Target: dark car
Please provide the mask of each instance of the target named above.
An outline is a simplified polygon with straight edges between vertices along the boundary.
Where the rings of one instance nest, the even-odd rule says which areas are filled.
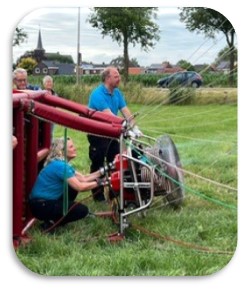
[[[158,80],[157,85],[164,88],[180,86],[186,86],[196,88],[200,87],[203,83],[203,81],[201,75],[194,71],[186,71],[182,72],[178,72],[170,75],[166,77],[162,78]]]

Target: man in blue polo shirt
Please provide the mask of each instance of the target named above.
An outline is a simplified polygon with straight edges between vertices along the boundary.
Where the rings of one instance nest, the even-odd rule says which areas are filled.
[[[131,113],[127,106],[123,93],[118,88],[120,81],[120,75],[116,67],[107,67],[102,73],[102,83],[96,88],[92,92],[89,98],[89,102],[88,106],[92,109],[110,114],[118,115],[119,110],[125,119],[130,119]],[[91,173],[103,167],[104,163],[111,163],[114,159],[115,155],[119,153],[119,145],[118,141],[107,138],[90,135],[88,135],[88,140],[90,144],[89,149],[89,155],[91,162],[90,171]],[[101,188],[92,190],[93,197],[95,201],[104,201],[103,187]],[[136,136],[140,136],[142,134],[135,124],[133,118],[131,121],[132,127],[134,124],[134,132]]]

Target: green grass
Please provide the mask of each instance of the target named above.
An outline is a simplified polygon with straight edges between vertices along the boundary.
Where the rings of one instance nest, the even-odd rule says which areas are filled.
[[[169,134],[176,144],[185,173],[185,186],[186,194],[182,210],[174,210],[165,205],[161,198],[155,198],[154,204],[146,211],[146,217],[135,215],[131,216],[129,220],[133,225],[137,225],[157,234],[158,238],[148,235],[133,227],[126,229],[125,233],[126,237],[124,241],[114,244],[107,241],[107,236],[119,229],[110,219],[94,218],[88,218],[58,229],[54,235],[45,235],[40,232],[37,223],[29,232],[33,240],[27,245],[19,248],[16,252],[23,264],[32,271],[42,275],[61,276],[197,276],[208,275],[218,271],[228,264],[236,248],[237,240],[237,192],[223,187],[223,185],[237,188],[237,107],[233,105],[170,106],[130,105],[131,112],[140,112],[136,122],[145,134],[155,137],[165,134]],[[73,165],[81,172],[89,172],[88,143],[85,134],[68,129],[68,134],[75,142],[77,149],[78,157],[73,161]],[[104,211],[109,209],[106,204],[95,204],[90,200],[85,200],[91,211]],[[55,126],[55,136],[61,136],[65,133],[63,128]],[[80,193],[79,200],[89,196],[90,192]],[[207,252],[196,250],[195,246],[208,248]],[[181,243],[176,243],[166,240],[166,236]],[[230,252],[226,254],[218,254],[218,251]],[[186,243],[191,244],[189,248]]]

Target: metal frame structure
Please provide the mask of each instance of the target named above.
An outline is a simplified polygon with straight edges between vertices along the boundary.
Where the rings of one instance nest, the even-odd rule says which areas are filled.
[[[49,94],[45,91],[23,91],[13,90],[13,134],[18,138],[18,145],[13,151],[13,237],[15,245],[18,245],[21,239],[25,238],[26,231],[34,222],[27,205],[28,198],[38,173],[42,164],[48,153],[51,142],[51,123],[55,123],[63,126],[83,132],[111,138],[118,139],[120,144],[120,153],[118,157],[119,163],[109,174],[108,178],[110,182],[111,188],[116,190],[119,197],[119,204],[117,210],[119,222],[119,231],[115,236],[111,236],[111,240],[123,238],[125,229],[129,226],[127,219],[128,216],[142,211],[150,206],[156,193],[155,178],[157,165],[145,161],[134,156],[132,148],[128,145],[126,151],[124,149],[126,139],[133,145],[137,145],[138,141],[129,134],[130,126],[123,118],[88,109],[86,106],[55,96]],[[127,191],[130,191],[130,197],[135,201],[136,207],[125,210],[128,199]],[[174,163],[175,168],[171,170],[177,179],[181,181],[180,172]],[[177,197],[183,198],[183,191],[181,186],[173,185],[178,192]],[[168,190],[169,183],[164,176],[161,179],[165,192]],[[138,174],[141,169],[146,170],[148,178],[144,179]],[[130,175],[128,180],[126,175],[130,170]],[[147,198],[141,191],[147,192]],[[115,188],[115,181],[120,184]]]

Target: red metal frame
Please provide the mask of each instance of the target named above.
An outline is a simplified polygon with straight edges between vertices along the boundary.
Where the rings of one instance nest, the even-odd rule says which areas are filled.
[[[13,115],[13,123],[15,130],[15,135],[18,139],[18,143],[17,147],[13,150],[13,238],[20,236],[23,225],[23,218],[22,220],[24,209],[23,204],[25,188],[24,187],[24,180],[23,182],[24,176],[24,115],[23,111],[16,110]]]
[[[17,246],[21,243],[25,243],[29,240],[26,234],[28,229],[35,221],[32,217],[27,204],[30,193],[43,162],[49,151],[51,140],[51,122],[70,128],[87,133],[118,139],[120,146],[120,152],[115,158],[112,171],[110,171],[110,180],[112,188],[119,198],[117,212],[115,207],[111,212],[96,213],[96,215],[102,217],[109,217],[113,219],[115,223],[119,224],[119,232],[108,236],[108,240],[115,242],[124,239],[124,230],[130,225],[127,221],[127,217],[132,214],[137,213],[149,207],[152,202],[154,195],[154,176],[155,172],[154,167],[139,158],[134,158],[130,145],[125,152],[124,139],[128,137],[131,142],[137,143],[136,139],[131,137],[128,133],[130,127],[127,122],[123,118],[88,109],[86,106],[55,96],[50,95],[45,91],[13,91],[13,134],[17,137],[18,143],[17,147],[13,151],[13,235],[14,245]],[[145,168],[148,173],[148,177],[143,181],[138,175],[138,167]],[[126,207],[131,202],[135,202],[138,206],[125,211],[125,203]],[[142,198],[141,189],[147,190],[148,194],[143,200]]]
[[[14,245],[17,246],[21,242],[26,242],[27,238],[26,233],[26,228],[33,223],[32,217],[27,204],[28,198],[38,173],[39,165],[47,155],[51,142],[51,125],[44,120],[53,122],[76,130],[108,137],[119,138],[123,130],[123,125],[124,119],[119,117],[98,112],[89,109],[85,106],[59,97],[50,95],[45,91],[23,91],[13,90],[13,126],[14,130],[13,134],[17,137],[18,143],[17,147],[13,151],[13,235]],[[59,108],[66,109],[61,111]],[[42,118],[41,121],[38,117]]]

